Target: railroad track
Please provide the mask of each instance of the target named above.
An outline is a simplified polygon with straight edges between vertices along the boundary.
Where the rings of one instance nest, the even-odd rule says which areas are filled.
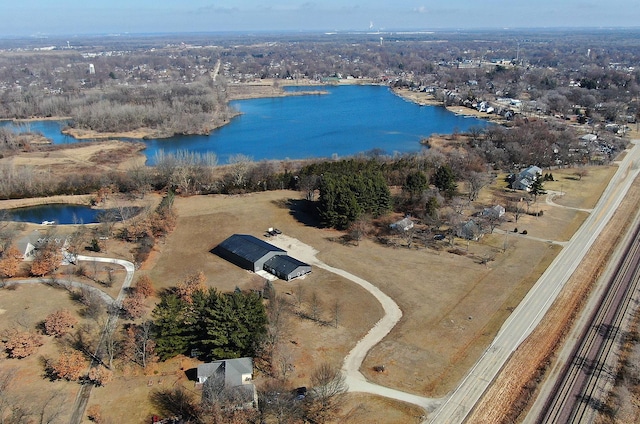
[[[541,414],[535,422],[540,423],[584,423],[585,415],[603,405],[604,399],[599,399],[595,396],[599,380],[607,375],[606,359],[618,341],[621,325],[632,302],[633,296],[640,284],[640,225],[638,225],[628,244],[624,248],[624,252],[596,307],[585,324],[584,329],[571,355],[572,360],[565,365],[561,373],[562,377],[558,378]]]

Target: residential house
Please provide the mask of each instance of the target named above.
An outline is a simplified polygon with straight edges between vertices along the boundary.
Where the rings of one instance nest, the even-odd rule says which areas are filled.
[[[391,224],[390,223],[390,228],[397,231],[404,232],[409,230],[413,228],[414,227],[414,223],[409,217],[405,217],[405,218]]]
[[[580,139],[581,143],[583,146],[588,144],[589,143],[593,143],[597,142],[597,138],[598,138],[596,134],[586,134],[580,137]]]
[[[246,357],[241,358],[225,359],[199,365],[197,368],[197,385],[201,387],[203,391],[203,402],[214,402],[222,392],[227,392],[225,398],[236,403],[235,407],[248,408],[257,408],[258,403],[258,399],[256,387],[253,383],[253,363],[252,358]]]
[[[63,252],[68,246],[68,238],[59,236],[52,236],[44,234],[37,230],[34,231],[16,242],[16,247],[23,256],[23,261],[30,261],[34,260],[38,249],[49,243],[55,243]]]
[[[495,206],[484,208],[482,212],[482,216],[487,217],[497,218],[501,218],[505,213],[505,208],[500,205],[495,205]]]
[[[473,220],[470,220],[465,223],[459,226],[456,232],[456,236],[468,240],[473,240],[475,241],[482,237],[483,234],[480,226]]]
[[[542,173],[542,169],[536,166],[530,166],[519,173],[515,178],[511,185],[513,189],[519,190],[530,191],[532,185]]]

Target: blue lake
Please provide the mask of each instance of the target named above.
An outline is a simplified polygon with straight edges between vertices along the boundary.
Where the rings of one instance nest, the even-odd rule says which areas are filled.
[[[16,132],[28,132],[41,133],[46,137],[52,140],[53,144],[77,143],[79,141],[70,136],[62,134],[61,130],[66,126],[67,122],[65,121],[42,120],[42,121],[19,122],[15,123],[12,121],[0,121],[0,127],[7,127],[12,129]]]
[[[231,102],[231,106],[242,113],[228,124],[214,131],[209,136],[177,136],[172,138],[144,140],[147,146],[144,152],[147,157],[147,164],[152,165],[159,150],[169,153],[179,150],[186,150],[202,153],[211,152],[217,155],[219,163],[227,163],[231,155],[243,154],[257,161],[265,159],[295,159],[350,156],[375,149],[379,149],[387,154],[416,152],[424,148],[419,141],[434,133],[447,134],[457,131],[463,132],[474,126],[483,127],[490,125],[487,121],[456,115],[441,107],[416,105],[393,94],[387,86],[323,86],[310,88],[302,87],[287,87],[287,90],[324,90],[330,94],[244,100]],[[43,124],[42,131],[45,136],[53,139],[54,143],[68,143],[71,139],[65,135],[60,142],[60,124],[56,127],[49,121],[36,121]],[[31,130],[38,130],[35,122],[31,124]]]
[[[36,223],[41,223],[45,221],[52,221],[57,224],[82,224],[97,223],[100,213],[105,211],[98,209],[93,209],[89,206],[69,204],[48,204],[42,205],[19,208],[7,210],[13,221]]]

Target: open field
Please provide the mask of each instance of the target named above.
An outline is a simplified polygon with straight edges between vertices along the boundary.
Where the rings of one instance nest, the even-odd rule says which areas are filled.
[[[144,165],[145,158],[141,151],[145,145],[139,143],[112,141],[80,143],[69,145],[61,145],[51,146],[42,151],[23,152],[18,155],[0,158],[0,165],[5,165],[18,167],[27,166],[42,172],[47,172],[56,177],[65,175],[65,173],[74,172],[78,174],[85,173],[94,173],[98,171],[125,170],[137,165]]]
[[[275,227],[317,249],[319,259],[332,266],[344,269],[375,284],[398,303],[405,314],[399,324],[366,358],[361,372],[376,383],[426,396],[442,396],[450,390],[491,340],[505,319],[559,251],[560,246],[519,235],[489,234],[478,242],[456,242],[457,253],[448,253],[449,245],[444,241],[434,249],[387,247],[365,239],[357,246],[338,243],[341,232],[316,228],[311,217],[305,213],[299,192],[275,191],[234,196],[212,195],[176,199],[177,227],[157,248],[139,272],[149,274],[158,289],[173,286],[190,272],[203,271],[210,286],[223,290],[261,288],[262,279],[223,260],[209,251],[232,233],[247,233],[261,237],[266,228]],[[290,379],[292,386],[309,385],[309,375],[315,364],[324,361],[339,365],[346,354],[381,316],[382,310],[376,300],[357,285],[326,271],[315,269],[309,276],[292,282],[274,281],[277,292],[288,300],[291,308],[284,342],[295,366]],[[177,358],[160,365],[152,376],[129,374],[95,391],[89,403],[116,404],[129,411],[133,408],[141,421],[154,411],[148,401],[149,388],[180,383],[192,389],[184,374],[184,359]],[[522,216],[517,225],[528,230],[528,236],[562,241],[567,239],[586,217],[585,212],[547,204],[540,198],[537,204],[546,211],[542,217]],[[572,178],[571,170],[553,171],[566,195],[554,201],[581,208],[592,207],[613,171],[613,167],[594,168],[580,181]],[[359,422],[360,414],[389,417],[378,422],[411,422],[416,416],[416,409],[363,394],[354,394],[344,412],[359,410],[349,422]],[[322,325],[300,317],[296,312],[305,311],[313,294],[320,300]],[[498,180],[495,185],[481,193],[488,203],[505,190]],[[114,255],[127,258],[126,246],[113,241],[109,250]],[[116,421],[126,418],[120,408],[107,408],[104,415]],[[338,301],[340,310],[339,325],[333,327],[334,307]],[[384,364],[385,372],[375,373],[372,368]],[[502,228],[509,230],[515,223],[504,223]],[[485,266],[482,257],[493,258]]]
[[[173,286],[188,273],[203,271],[210,285],[224,291],[262,288],[262,279],[223,260],[209,251],[232,233],[246,233],[261,237],[267,228],[274,227],[316,249],[320,259],[331,266],[344,269],[373,283],[396,301],[404,313],[402,320],[384,340],[370,352],[361,371],[373,382],[417,394],[438,397],[449,392],[494,336],[503,322],[561,248],[546,240],[567,241],[588,215],[574,208],[591,209],[616,168],[610,167],[589,167],[589,172],[579,180],[572,169],[552,170],[556,181],[546,183],[545,189],[565,193],[554,198],[554,204],[547,204],[543,195],[531,208],[544,211],[544,216],[522,215],[516,225],[508,212],[501,228],[509,232],[515,227],[527,230],[528,235],[498,233],[487,235],[479,241],[467,243],[457,239],[454,254],[445,240],[432,249],[383,246],[370,240],[360,241],[359,246],[345,245],[337,241],[343,233],[327,229],[319,229],[304,209],[301,192],[278,191],[231,196],[218,195],[177,198],[175,202],[178,220],[176,229],[158,245],[137,275],[148,274],[158,289]],[[310,276],[293,282],[275,281],[276,291],[287,299],[291,309],[284,342],[295,366],[290,379],[292,386],[309,385],[310,370],[322,360],[340,366],[345,355],[381,316],[382,309],[375,299],[358,286],[329,272],[316,269]],[[136,419],[145,420],[153,411],[147,397],[152,387],[180,383],[192,389],[184,374],[184,357],[160,365],[152,376],[136,375],[131,369],[121,378],[94,392],[89,404],[118,405],[118,408],[105,408],[105,416],[117,422],[130,418],[134,409]],[[383,417],[379,422],[412,422],[416,416],[415,408],[363,394],[351,394],[349,404],[343,411],[355,424],[362,416]],[[481,192],[481,202],[489,206],[513,194],[499,177],[494,184]],[[65,155],[89,166],[100,148],[91,145],[70,149]],[[313,294],[320,300],[322,324],[301,318],[298,313],[306,311]],[[110,239],[105,255],[131,260],[130,245]],[[53,199],[3,202],[0,206],[5,208],[48,202]],[[87,198],[60,196],[55,202],[76,201],[86,202]],[[333,326],[336,301],[340,311],[338,327]],[[62,166],[68,170],[76,166],[72,159],[65,159]],[[44,168],[52,156],[37,157]],[[386,365],[381,374],[373,371],[375,365]],[[147,201],[157,205],[158,196],[148,196]],[[119,286],[107,290],[114,297]],[[44,382],[43,392],[55,383]],[[486,265],[482,258],[491,258]]]
[[[334,242],[339,233],[303,225],[309,218],[299,211],[292,212],[281,202],[290,198],[299,199],[299,194],[292,192],[273,192],[239,196],[212,196],[177,200],[176,205],[180,217],[176,231],[168,238],[154,264],[149,264],[150,274],[158,286],[170,286],[192,269],[202,270],[208,277],[209,283],[227,291],[236,286],[247,288],[258,283],[252,275],[208,253],[216,244],[234,232],[245,232],[259,236],[267,228],[273,226],[317,249],[321,260],[336,267],[345,269],[374,283],[398,302],[404,313],[402,321],[380,345],[374,348],[365,362],[363,372],[374,382],[429,396],[440,396],[449,391],[495,334],[502,322],[552,260],[560,247],[521,236],[508,236],[507,251],[502,253],[505,236],[496,234],[487,236],[479,242],[464,243],[459,246],[467,255],[448,254],[444,245],[441,250],[421,250],[385,247],[366,240],[356,247]],[[585,218],[587,213],[544,204],[545,217],[524,216],[518,225],[526,225],[529,235],[542,238],[566,240]],[[339,361],[341,352],[347,352],[356,340],[345,339],[347,346],[337,347],[333,336],[324,334],[333,330],[322,326],[307,339],[315,324],[294,319],[292,337],[296,337],[296,349],[305,350],[310,362],[325,358]],[[593,171],[581,181],[568,180],[563,190],[568,193],[602,190],[613,169],[604,167]],[[332,290],[322,290],[326,285],[317,279],[332,279],[318,271],[296,283],[279,282],[277,288],[294,297],[298,283],[306,293],[309,286],[316,287],[325,305],[333,300]],[[336,281],[337,285],[346,284],[346,298],[341,295],[342,302],[356,309],[355,317],[367,316],[369,324],[376,319],[365,304],[369,296],[354,292],[349,283]],[[575,196],[576,207],[588,208],[599,198],[599,194]],[[363,319],[352,322],[344,316],[344,326],[354,325],[353,334],[361,334],[368,328]],[[328,346],[321,346],[324,338],[331,339],[330,350],[336,350],[336,356],[326,354]],[[375,373],[369,370],[380,363],[386,366],[385,373]],[[297,365],[294,381],[305,382],[298,370],[306,367]],[[495,259],[486,266],[477,259],[487,255]],[[455,278],[450,272],[456,268]]]
[[[0,358],[0,372],[15,372],[14,380],[4,395],[10,403],[13,398],[20,405],[28,410],[38,414],[44,409],[46,417],[58,416],[54,423],[68,422],[72,411],[73,401],[80,387],[76,382],[59,381],[51,382],[45,376],[43,358],[56,358],[64,344],[55,338],[48,336],[42,336],[43,345],[32,355],[23,359]],[[11,290],[3,289],[0,298],[0,334],[12,329],[36,331],[36,327],[42,322],[47,315],[60,309],[68,309],[79,319],[77,329],[84,324],[92,324],[91,320],[82,318],[79,313],[80,307],[79,303],[71,299],[70,293],[65,290],[40,284],[17,285]]]

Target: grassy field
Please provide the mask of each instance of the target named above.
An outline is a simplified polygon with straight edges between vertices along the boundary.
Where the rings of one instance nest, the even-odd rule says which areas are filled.
[[[541,197],[535,207],[545,211],[543,217],[522,216],[516,226],[542,241],[520,235],[489,234],[476,242],[456,241],[455,252],[445,241],[431,249],[384,246],[371,240],[362,240],[357,247],[336,242],[342,234],[333,230],[318,228],[302,207],[301,193],[289,191],[278,191],[232,196],[215,195],[177,198],[175,202],[178,220],[175,230],[160,243],[138,274],[149,274],[157,289],[171,287],[191,272],[203,271],[209,285],[223,291],[260,288],[265,283],[262,279],[223,260],[210,251],[232,233],[245,233],[261,237],[267,228],[274,227],[316,249],[320,259],[331,266],[344,269],[375,284],[398,303],[404,314],[399,324],[366,358],[362,371],[373,382],[426,396],[441,396],[450,391],[495,335],[504,321],[562,247],[546,240],[567,241],[588,214],[571,208],[592,208],[616,167],[611,166],[593,168],[579,181],[574,170],[553,170],[556,181],[547,183],[546,189],[562,191],[566,194],[553,200],[560,206],[548,205]],[[325,361],[339,366],[348,351],[381,317],[382,309],[375,299],[357,285],[326,271],[315,269],[306,278],[289,282],[275,280],[276,291],[291,304],[281,347],[289,352],[294,366],[290,381],[292,386],[309,385],[309,374],[317,363]],[[147,396],[153,389],[180,384],[193,391],[193,382],[186,380],[185,371],[197,364],[185,358],[175,358],[146,373],[132,367],[124,367],[120,378],[94,391],[89,404],[101,403],[106,417],[115,422],[144,422],[153,411]],[[350,394],[342,422],[418,422],[420,409],[364,394]],[[29,316],[32,323],[43,319],[47,311],[33,308],[19,311],[16,305],[23,301],[13,297],[24,291],[54,291],[61,296],[49,296],[45,302],[52,311],[70,302],[63,293],[42,285],[3,292],[0,299],[7,302],[2,322],[13,322],[19,313]],[[40,394],[61,384],[43,380],[37,362],[6,360],[32,372]],[[498,179],[495,185],[482,191],[481,200],[487,206],[511,194]],[[300,313],[308,309],[312,297],[318,298],[321,323],[302,318]],[[129,247],[110,240],[107,255],[127,258]],[[508,212],[502,229],[511,231],[516,224]],[[78,385],[64,383],[68,397],[73,397]],[[336,302],[340,311],[338,326],[333,325]],[[373,373],[373,366],[385,364],[385,372]],[[264,376],[256,374],[258,385]],[[482,258],[492,258],[484,264]]]

